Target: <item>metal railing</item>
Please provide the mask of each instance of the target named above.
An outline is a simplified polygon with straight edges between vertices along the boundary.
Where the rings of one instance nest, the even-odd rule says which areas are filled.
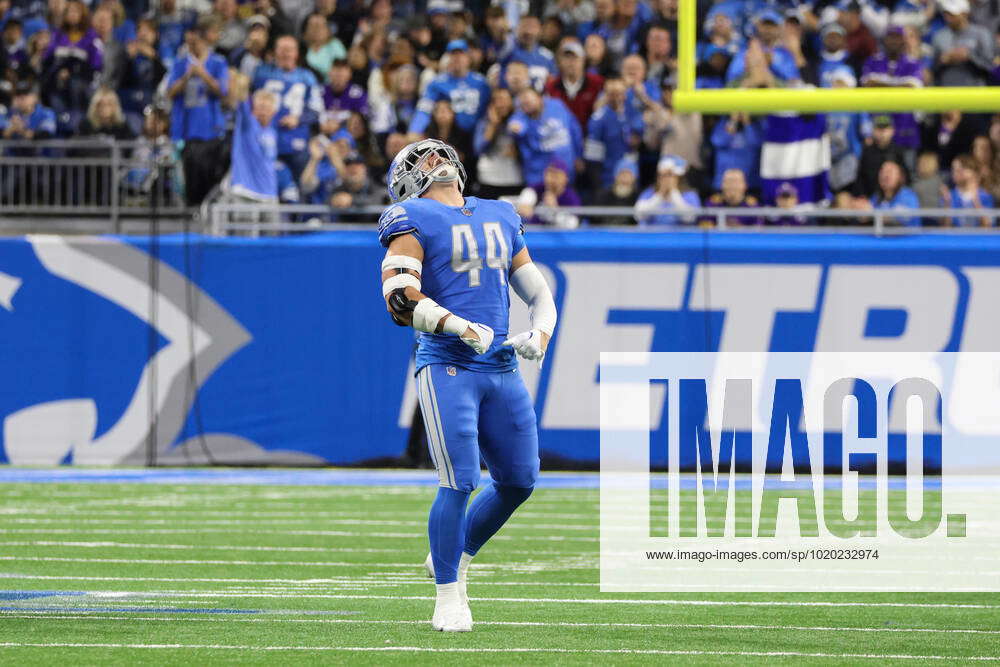
[[[122,218],[130,216],[147,218],[154,215],[180,216],[189,214],[182,197],[180,165],[173,159],[173,149],[140,141],[121,141],[97,137],[89,139],[34,140],[0,140],[0,210],[4,216],[61,217],[68,215],[80,218],[89,216],[110,220],[110,231],[120,232]]]
[[[751,233],[763,230],[781,232],[839,232],[869,234],[877,236],[922,233],[964,233],[985,231],[978,220],[986,218],[995,226],[1000,218],[1000,209],[953,209],[949,208],[856,210],[850,209],[760,207],[756,208],[706,207],[687,209],[665,209],[659,213],[674,216],[687,222],[676,226],[653,225],[641,226],[634,225],[613,227],[619,230],[632,230],[645,232],[714,230]],[[252,236],[339,230],[361,227],[369,229],[386,207],[374,206],[345,209],[338,209],[317,205],[290,205],[243,203],[210,204],[207,208],[208,229],[216,236],[240,233]],[[561,207],[557,211],[588,220],[610,217],[635,217],[634,207],[582,207]],[[739,225],[738,218],[761,218],[763,225]],[[903,226],[899,220],[919,217],[921,226]],[[773,224],[768,220],[795,218],[795,224]],[[962,226],[949,226],[951,220],[956,218],[967,222]],[[538,214],[552,213],[549,209],[536,207]],[[539,224],[539,228],[560,229]]]

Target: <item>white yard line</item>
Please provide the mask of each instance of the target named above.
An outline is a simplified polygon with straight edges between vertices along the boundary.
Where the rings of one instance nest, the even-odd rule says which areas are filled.
[[[414,539],[427,540],[425,531],[417,531],[410,533],[363,532],[320,530],[268,530],[212,528],[194,528],[134,529],[104,529],[44,528],[12,529],[0,528],[0,534],[143,534],[214,534],[281,535],[402,539]],[[540,541],[549,543],[556,542],[583,542],[598,543],[599,537],[586,536],[537,535],[494,535],[490,540],[499,541]]]
[[[920,603],[884,602],[782,601],[696,600],[660,599],[628,599],[606,598],[597,599],[579,598],[539,598],[474,596],[469,599],[480,602],[511,602],[541,604],[549,603],[562,604],[609,604],[687,606],[713,606],[730,607],[734,606],[765,607],[821,607],[844,608],[866,607],[879,608],[991,609],[1000,609],[1000,605],[963,603]],[[252,592],[211,591],[92,591],[89,593],[99,597],[129,596],[185,598],[297,598],[380,600],[434,600],[434,596],[411,596],[362,594],[274,593]]]
[[[988,630],[957,628],[899,628],[865,627],[801,626],[745,624],[650,623],[620,623],[554,622],[476,621],[476,625],[528,627],[573,627],[649,629],[653,628],[788,631],[887,633],[965,634],[980,635],[1000,635],[1000,630]],[[50,613],[25,609],[17,612],[0,612],[0,616],[7,618],[44,618],[74,620],[117,620],[160,622],[269,623],[357,624],[364,625],[425,625],[429,622],[425,620],[324,619],[272,618],[244,618],[221,614],[210,617],[177,616],[167,617],[156,617],[129,615],[98,615],[105,612]]]
[[[68,643],[58,642],[47,643],[3,642],[0,647],[13,648],[83,648],[230,650],[241,651],[290,651],[357,652],[420,652],[443,653],[523,653],[658,655],[683,656],[781,657],[889,660],[893,659],[967,661],[1000,661],[1000,657],[988,656],[960,656],[892,654],[836,653],[814,653],[787,651],[717,651],[650,649],[627,649],[539,648],[474,648],[454,647],[442,648],[403,646],[359,647],[315,646],[282,646],[203,644]]]

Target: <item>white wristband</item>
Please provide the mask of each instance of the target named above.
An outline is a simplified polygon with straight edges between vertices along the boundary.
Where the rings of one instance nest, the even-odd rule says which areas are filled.
[[[412,325],[414,329],[429,333],[435,333],[438,324],[443,317],[451,312],[440,306],[433,300],[428,297],[418,301],[414,309],[412,319]]]

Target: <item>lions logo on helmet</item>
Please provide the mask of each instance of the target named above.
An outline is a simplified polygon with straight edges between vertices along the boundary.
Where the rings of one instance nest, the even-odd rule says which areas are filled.
[[[449,182],[458,181],[459,189],[463,191],[467,176],[465,170],[454,148],[444,142],[434,139],[426,139],[409,144],[400,151],[390,165],[387,180],[390,200],[394,203],[399,203],[421,195],[435,182]],[[438,162],[432,165],[428,165],[430,156],[437,156]]]

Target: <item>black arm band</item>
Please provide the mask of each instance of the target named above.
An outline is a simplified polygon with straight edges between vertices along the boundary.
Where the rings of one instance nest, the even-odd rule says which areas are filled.
[[[408,313],[412,314],[418,302],[408,298],[405,293],[405,288],[396,288],[389,295],[387,301],[393,321],[400,326],[410,326],[410,323],[402,319]]]

